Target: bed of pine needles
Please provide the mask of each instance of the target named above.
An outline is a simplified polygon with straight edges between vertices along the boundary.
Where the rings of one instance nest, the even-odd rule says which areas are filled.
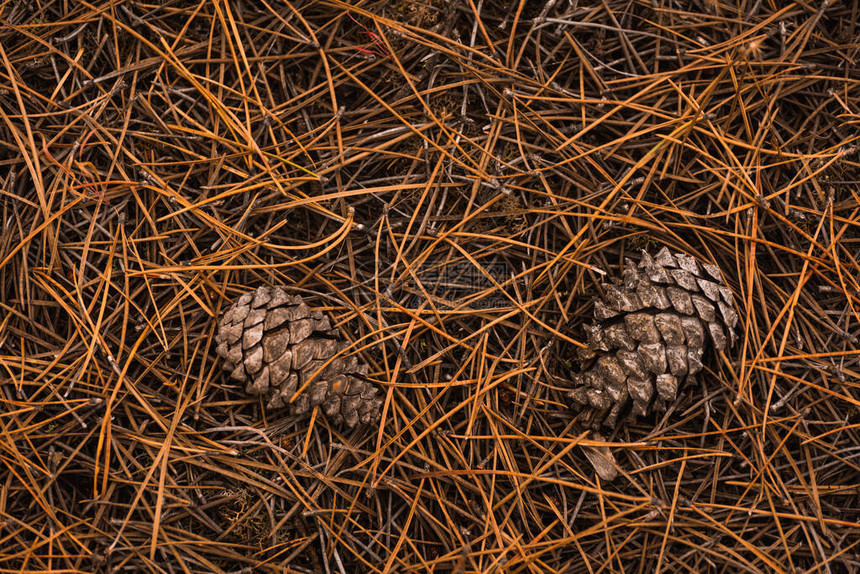
[[[460,572],[858,572],[860,568],[860,61],[860,3],[855,1],[483,0],[316,0],[136,1],[1,0],[0,25],[0,572]],[[598,436],[564,398],[595,296],[629,256],[665,245],[721,267],[742,320],[740,341],[727,357],[707,356],[706,368],[668,413],[627,421]],[[223,373],[212,344],[218,315],[245,290],[277,283],[327,313],[366,363],[386,400],[381,425],[344,431],[325,422],[270,412]]]

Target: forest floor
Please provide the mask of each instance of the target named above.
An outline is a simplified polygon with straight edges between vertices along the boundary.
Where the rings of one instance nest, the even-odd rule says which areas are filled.
[[[860,550],[860,3],[856,1],[482,0],[229,0],[212,2],[109,0],[8,0],[0,9],[0,572],[561,572],[859,572]],[[665,413],[626,419],[596,435],[567,397],[596,296],[629,258],[664,246],[720,267],[740,315],[739,341],[727,354],[706,354],[704,368]],[[261,285],[282,285],[327,315],[365,363],[385,400],[380,424],[343,430],[325,420],[269,411],[228,377],[214,351],[217,318],[240,295]]]

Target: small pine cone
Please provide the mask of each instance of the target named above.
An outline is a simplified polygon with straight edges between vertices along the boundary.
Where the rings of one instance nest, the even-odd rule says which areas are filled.
[[[224,361],[224,366],[232,379],[246,384],[246,391],[250,394],[263,396],[268,409],[288,407],[294,415],[304,414],[317,405],[334,424],[344,424],[349,427],[378,420],[381,403],[375,387],[364,379],[368,369],[367,364],[360,364],[356,356],[343,356],[342,352],[350,346],[331,326],[328,317],[317,311],[311,311],[299,295],[291,296],[279,287],[260,287],[256,291],[242,295],[222,316],[216,336],[216,352]],[[293,403],[288,403],[296,391],[305,388]]]
[[[574,387],[568,396],[580,408],[593,410],[595,424],[612,427],[630,404],[635,415],[644,416],[650,412],[663,411],[674,401],[681,382],[702,370],[701,360],[708,343],[721,352],[733,345],[736,337],[734,329],[738,321],[730,289],[726,287],[716,266],[699,262],[685,254],[671,254],[665,246],[654,257],[644,252],[638,264],[627,259],[622,277],[605,286],[605,297],[594,302],[594,322],[587,330],[587,347],[579,349],[579,359],[585,362],[596,358],[584,372],[573,375]]]

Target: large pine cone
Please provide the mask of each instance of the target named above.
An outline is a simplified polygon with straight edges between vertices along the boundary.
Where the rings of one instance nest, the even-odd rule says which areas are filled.
[[[719,352],[734,344],[738,316],[734,308],[730,289],[724,285],[719,269],[713,265],[698,262],[686,254],[672,254],[665,247],[653,257],[644,251],[638,265],[627,259],[622,277],[605,286],[605,297],[594,302],[594,324],[587,328],[587,347],[579,349],[579,359],[591,365],[581,373],[573,375],[575,388],[568,395],[581,408],[591,409],[595,425],[614,426],[630,404],[634,414],[643,416],[653,411],[665,411],[668,404],[675,400],[680,382],[702,370],[702,357],[708,342]]]
[[[260,287],[256,291],[242,295],[222,316],[216,336],[216,353],[224,359],[224,367],[233,379],[246,384],[246,392],[263,396],[268,409],[288,407],[294,415],[303,414],[318,405],[332,422],[353,427],[360,422],[367,423],[378,419],[381,403],[374,386],[363,379],[368,370],[366,363],[360,365],[356,356],[341,356],[349,346],[331,326],[328,317],[317,311],[311,311],[299,295],[291,296],[279,287]],[[304,389],[292,404],[288,401],[300,388]]]

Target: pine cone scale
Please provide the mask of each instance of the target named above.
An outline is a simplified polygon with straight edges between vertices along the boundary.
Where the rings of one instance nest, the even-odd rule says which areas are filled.
[[[261,323],[253,324],[249,327],[246,319],[246,326],[243,337],[242,349],[247,350],[253,347],[262,340],[263,334],[263,326]]]
[[[248,374],[252,375],[260,371],[263,365],[263,356],[262,347],[257,346],[246,352],[243,364],[245,369]]]

